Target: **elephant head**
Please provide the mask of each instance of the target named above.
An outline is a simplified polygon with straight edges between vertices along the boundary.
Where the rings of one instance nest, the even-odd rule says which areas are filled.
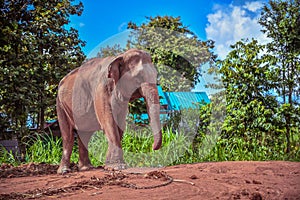
[[[162,141],[162,137],[160,119],[160,112],[159,97],[156,82],[157,84],[157,72],[154,66],[151,61],[151,56],[147,53],[143,51],[135,49],[131,49],[113,59],[108,68],[108,77],[112,80],[113,84],[112,88],[113,88],[111,100],[112,104],[112,110],[115,120],[120,128],[124,131],[125,125],[125,113],[120,113],[120,111],[127,110],[128,102],[140,97],[144,97],[147,107],[147,112],[149,117],[151,129],[153,130],[154,140],[153,149],[156,150],[160,148]],[[127,108],[121,108],[122,106]]]

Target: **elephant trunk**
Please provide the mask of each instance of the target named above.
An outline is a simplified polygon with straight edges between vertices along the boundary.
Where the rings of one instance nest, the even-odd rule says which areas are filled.
[[[147,105],[147,110],[150,122],[150,124],[154,137],[153,150],[157,150],[161,147],[162,141],[162,136],[160,120],[160,110],[159,97],[157,88],[156,84],[150,83],[143,83],[141,86],[141,93],[145,100]]]

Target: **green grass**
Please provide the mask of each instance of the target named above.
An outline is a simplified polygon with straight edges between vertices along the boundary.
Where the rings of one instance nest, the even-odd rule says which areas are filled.
[[[130,130],[126,130],[124,134],[122,142],[122,146],[124,153],[124,158],[126,162],[129,166],[163,166],[168,165],[172,163],[178,159],[178,155],[184,153],[187,149],[184,135],[174,134],[171,130],[167,130],[163,131],[163,139],[162,148],[157,151],[152,150],[153,136],[150,130],[145,128],[136,131]],[[107,142],[105,137],[102,132],[97,132],[92,138],[89,144],[89,149],[91,161],[93,165],[99,165],[104,164],[106,154],[107,146]]]
[[[284,150],[286,143],[279,143],[285,139],[279,139],[271,146],[260,141],[252,140],[252,142],[247,141],[242,138],[221,139],[220,137],[212,135],[208,135],[197,142],[193,142],[193,138],[185,134],[174,133],[171,129],[163,129],[163,140],[162,149],[155,151],[152,150],[153,136],[150,130],[146,128],[140,128],[135,130],[126,130],[122,142],[122,147],[124,151],[124,156],[126,163],[130,166],[152,166],[152,167],[173,165],[178,164],[211,161],[263,160],[283,160],[300,161],[299,136],[295,135],[292,139],[293,141],[292,151],[287,155]],[[60,138],[56,138],[51,135],[45,135],[35,134],[28,137],[24,138],[26,150],[22,161],[16,159],[11,152],[7,152],[4,148],[0,148],[0,164],[7,163],[14,165],[31,162],[44,163],[59,164],[62,153],[62,142]],[[105,137],[102,132],[98,132],[93,135],[89,144],[89,150],[91,162],[95,166],[103,165],[105,161],[106,153],[108,145]],[[78,148],[76,143],[72,152],[71,162],[78,162]]]
[[[20,163],[13,153],[11,152],[13,151],[7,151],[4,147],[0,145],[0,164],[4,163],[9,164],[15,165],[15,166],[20,164]]]
[[[26,147],[25,160],[25,162],[35,162],[39,163],[42,162],[46,163],[59,164],[62,153],[61,149],[62,143],[61,139],[58,139],[54,138],[52,134],[38,134],[36,133],[24,139],[27,142],[24,142]]]

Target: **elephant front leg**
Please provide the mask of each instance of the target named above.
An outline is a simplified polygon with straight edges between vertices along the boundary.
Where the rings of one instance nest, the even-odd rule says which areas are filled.
[[[114,137],[109,139],[109,135],[107,137],[109,141],[109,148],[107,156],[106,165],[110,168],[118,170],[126,169],[128,167],[125,163],[123,158],[124,158],[121,141],[122,141],[124,131],[126,127],[126,116],[128,111],[127,106],[127,104],[117,104],[119,105],[114,105],[112,113],[115,115],[113,116],[114,122],[114,132],[118,132],[118,134],[113,134]],[[115,108],[117,108],[117,111],[114,109]]]
[[[102,116],[97,116],[99,120],[100,121],[104,132],[108,142],[108,148],[106,157],[105,168],[109,169],[119,170],[127,168],[123,158],[123,152],[121,142],[122,134],[119,130],[118,126],[115,120],[111,114],[112,112],[107,111],[106,114],[100,115]]]
[[[121,170],[126,168],[126,164],[125,164],[123,156],[123,152],[121,142],[121,136],[117,127],[112,127],[110,128],[105,130],[105,132],[108,142],[108,149],[106,158],[105,167],[107,169]],[[109,129],[113,129],[114,130],[109,130]]]
[[[94,103],[97,118],[106,136],[108,143],[108,147],[105,165],[105,168],[110,169],[118,170],[125,169],[126,165],[124,161],[121,140],[123,134],[122,130],[120,133],[119,129],[120,125],[122,127],[124,123],[120,117],[119,119],[119,112],[123,109],[120,104],[116,103],[114,98],[109,95],[102,87],[99,87],[97,93],[102,95],[96,95]]]

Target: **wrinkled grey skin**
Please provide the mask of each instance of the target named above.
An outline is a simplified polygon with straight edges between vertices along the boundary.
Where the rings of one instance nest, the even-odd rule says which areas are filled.
[[[87,145],[90,138],[93,133],[98,130],[103,130],[108,140],[108,148],[105,167],[109,168],[118,169],[122,169],[126,167],[123,157],[123,153],[121,143],[128,107],[128,102],[140,97],[144,97],[147,105],[147,110],[150,120],[150,125],[152,129],[154,137],[153,149],[156,150],[161,147],[162,137],[161,133],[159,115],[160,111],[159,106],[159,98],[156,83],[157,73],[151,61],[151,56],[142,50],[132,49],[118,56],[100,59],[96,58],[90,60],[71,72],[62,79],[59,85],[57,100],[57,113],[63,141],[63,153],[58,173],[62,174],[70,171],[70,158],[74,142],[74,132],[78,132],[79,158],[79,170],[88,170],[91,166],[88,154]]]

